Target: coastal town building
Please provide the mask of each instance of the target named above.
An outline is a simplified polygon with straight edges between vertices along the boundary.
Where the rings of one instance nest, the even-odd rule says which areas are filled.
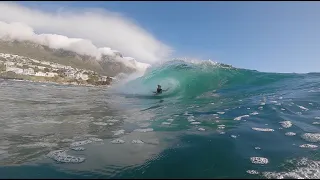
[[[46,65],[48,65],[49,67],[50,63],[50,62],[43,61],[42,63],[41,61],[41,64]]]
[[[89,76],[85,74],[81,73],[76,73],[75,78],[77,79],[88,80],[89,78]]]
[[[40,61],[33,59],[31,60],[34,62],[40,64]]]
[[[42,61],[37,60],[21,56],[15,55],[10,54],[0,53],[0,77],[5,78],[16,78],[30,80],[30,77],[49,77],[44,80],[47,81],[51,81],[55,82],[59,79],[60,83],[68,84],[83,85],[108,85],[111,81],[110,77],[106,76],[100,76],[97,72],[90,70],[81,69],[50,62]],[[32,78],[32,80],[39,81],[43,81],[43,78]],[[5,73],[7,72],[15,72],[13,73]]]
[[[30,68],[26,69],[23,69],[23,74],[28,75],[34,75],[34,69]]]
[[[47,72],[46,75],[48,77],[53,77],[59,75],[57,73],[49,72]]]
[[[16,63],[8,61],[4,63],[6,67],[9,67],[14,65]]]
[[[42,77],[46,76],[46,73],[39,71],[40,72],[36,72],[35,75],[36,76],[44,76]]]
[[[15,72],[17,74],[22,74],[23,73],[23,69],[15,67],[8,67],[7,65],[6,69],[7,73],[9,71]]]

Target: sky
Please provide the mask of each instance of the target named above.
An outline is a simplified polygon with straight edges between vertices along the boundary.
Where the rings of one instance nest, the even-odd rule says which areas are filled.
[[[93,36],[95,29],[90,29],[91,36],[80,30],[88,27],[78,27],[72,30],[78,35],[85,36],[72,38],[89,38],[103,47],[104,39],[110,48],[113,41],[116,46],[135,58],[160,60],[156,56],[161,58],[170,57],[183,57],[201,59],[209,59],[241,68],[252,69],[267,72],[294,72],[298,73],[319,72],[320,64],[320,2],[222,2],[201,2],[197,1],[191,2],[175,2],[171,1],[155,2],[121,2],[114,1],[106,2],[99,1],[78,2],[18,2],[21,6],[38,9],[47,13],[58,13],[70,10],[80,12],[92,9],[96,12],[112,12],[130,24],[116,30],[132,31],[138,28],[137,32],[142,37],[134,39],[135,34],[130,35],[131,46],[126,49],[123,39],[124,35],[119,33],[119,37],[97,38]],[[35,31],[41,33],[58,33],[56,32],[40,32],[45,31],[56,30],[69,37],[74,33],[57,28],[51,24],[51,28],[46,29],[36,23],[31,22]],[[11,21],[19,21],[19,19],[4,17],[1,13],[0,20]],[[83,19],[83,26],[93,26],[92,22]],[[135,53],[135,47],[139,53]],[[108,26],[105,31],[112,27]],[[104,22],[108,24],[108,19]]]

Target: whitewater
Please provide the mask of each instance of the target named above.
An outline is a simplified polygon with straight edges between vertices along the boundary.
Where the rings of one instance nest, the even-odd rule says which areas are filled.
[[[175,60],[148,67],[146,71],[114,84],[110,89],[87,87],[68,86],[1,80],[0,96],[0,139],[0,177],[15,178],[172,178],[305,178],[314,179],[320,177],[320,159],[318,146],[320,141],[320,73],[297,74],[293,73],[269,73],[239,68],[210,61],[197,61]],[[153,94],[159,84],[167,91],[159,95]]]

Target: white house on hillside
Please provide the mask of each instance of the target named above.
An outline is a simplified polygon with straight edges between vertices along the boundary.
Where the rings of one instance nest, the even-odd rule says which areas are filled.
[[[13,62],[9,62],[11,61],[4,63],[6,67],[12,66],[16,63]]]
[[[75,73],[70,71],[66,71],[68,72],[65,72],[65,75],[70,78],[74,78],[75,77]]]
[[[40,61],[33,59],[31,60],[36,63],[40,63]]]
[[[99,79],[99,81],[107,81],[108,77],[106,76],[101,76]]]
[[[35,76],[46,76],[46,73],[44,73],[40,71],[36,73],[35,72]]]
[[[47,67],[42,66],[38,66],[36,67],[42,70],[43,70]]]
[[[76,79],[88,80],[89,78],[89,76],[85,74],[79,73],[76,74]]]
[[[41,62],[41,64],[46,65],[50,65],[50,62],[43,61],[45,62]]]
[[[23,73],[23,69],[14,67],[6,67],[6,71],[11,71],[16,73],[17,74],[22,74]]]
[[[25,75],[34,75],[34,70],[31,68],[27,68],[29,69],[24,69],[23,72]]]
[[[53,77],[59,75],[57,73],[47,72],[46,75],[48,77]]]

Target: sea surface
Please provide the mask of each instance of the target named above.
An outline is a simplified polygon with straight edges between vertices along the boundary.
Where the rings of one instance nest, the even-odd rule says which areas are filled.
[[[149,69],[142,77],[116,84],[109,88],[59,85],[8,80],[0,80],[0,178],[308,178],[312,179],[320,178],[320,160],[319,145],[320,139],[320,73],[296,74],[266,73],[233,67],[208,61],[198,62],[172,61]],[[158,83],[167,91],[160,95],[153,95]]]

